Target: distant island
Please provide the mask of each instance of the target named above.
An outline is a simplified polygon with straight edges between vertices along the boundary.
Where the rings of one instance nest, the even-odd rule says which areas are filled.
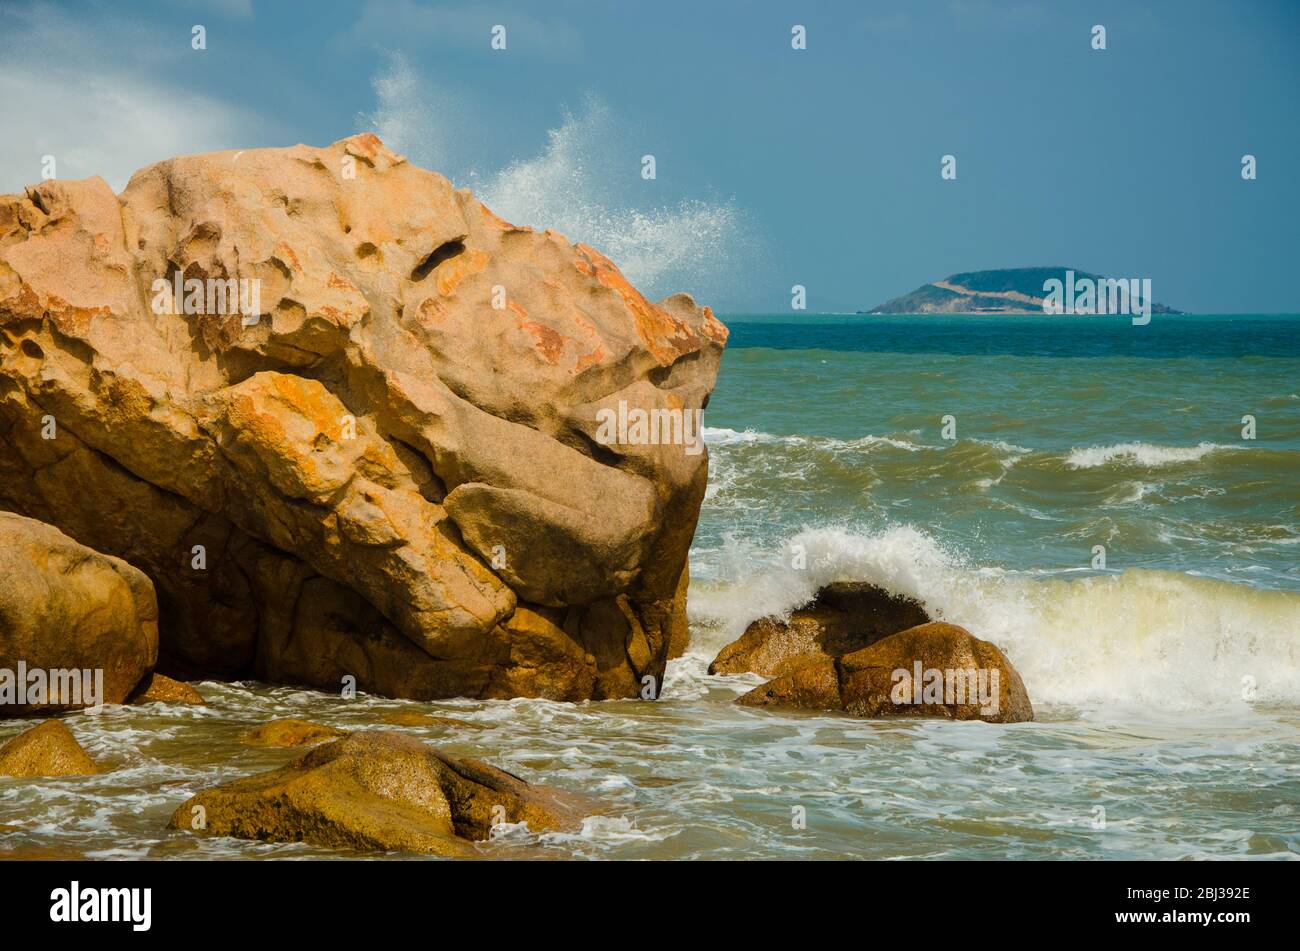
[[[1044,313],[1044,301],[1050,296],[1043,290],[1046,283],[1053,280],[1067,286],[1071,275],[1075,284],[1090,282],[1095,286],[1106,288],[1107,279],[1099,275],[1063,266],[1000,269],[958,273],[941,280],[928,283],[905,295],[887,301],[863,313],[876,315],[950,313],[1021,314]],[[1156,302],[1149,312],[1157,314],[1178,314],[1183,313]],[[1063,310],[1072,312],[1068,302]]]

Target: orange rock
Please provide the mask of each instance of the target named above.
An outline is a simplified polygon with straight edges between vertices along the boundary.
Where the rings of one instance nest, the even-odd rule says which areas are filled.
[[[281,769],[236,780],[199,793],[176,809],[169,826],[203,835],[221,835],[269,841],[303,841],[326,847],[374,851],[398,851],[451,856],[474,854],[470,841],[487,839],[497,823],[526,823],[533,832],[574,826],[589,809],[579,797],[538,786],[474,759],[457,760],[408,736],[390,732],[362,732],[315,749]]]
[[[380,720],[385,723],[394,725],[414,727],[435,727],[479,729],[483,729],[484,725],[476,722],[449,717],[427,714],[414,711],[389,711],[380,716]]]
[[[346,731],[293,718],[285,718],[271,721],[246,731],[238,737],[244,745],[263,747],[291,747],[316,744],[348,735]]]
[[[158,608],[154,588],[144,573],[123,560],[94,551],[49,524],[0,511],[0,652],[0,718],[122,702],[158,659]]]
[[[995,645],[976,638],[960,626],[931,622],[887,637],[864,649],[845,655],[841,660],[841,699],[844,710],[860,717],[921,717],[1008,723],[1034,720],[1034,711],[1019,674]]]
[[[133,704],[142,704],[155,702],[205,705],[206,701],[198,691],[188,684],[154,672],[138,685],[126,702]]]
[[[955,625],[933,621],[875,640],[871,645],[836,658],[821,654],[805,654],[784,663],[782,675],[738,698],[742,705],[817,710],[839,710],[863,718],[928,718],[1010,723],[1034,720],[1033,708],[1018,673],[998,648]]]
[[[894,595],[874,585],[860,582],[835,582],[821,588],[812,602],[794,611],[788,619],[762,618],[750,624],[740,639],[724,648],[710,665],[709,673],[756,673],[770,678],[783,675],[791,663],[800,663],[812,656],[840,657],[899,631],[927,622],[931,619],[922,606],[912,599]]]
[[[42,182],[21,195],[0,195],[0,393],[0,506],[36,516],[142,569],[157,586],[166,661],[197,676],[244,676],[336,689],[348,678],[364,691],[417,699],[514,695],[590,698],[639,696],[645,676],[659,681],[685,612],[678,589],[706,484],[707,456],[676,445],[598,445],[596,411],[624,399],[647,411],[699,412],[714,386],[726,331],[708,310],[681,293],[652,304],[604,256],[555,233],[511,226],[435,173],[417,168],[367,133],[330,145],[185,156],[142,168],[119,197],[100,180]],[[257,312],[174,313],[176,278],[186,282],[255,281]],[[545,628],[515,614],[558,612]],[[57,418],[57,439],[41,438],[42,419]]]
[[[78,743],[66,726],[60,720],[47,720],[11,739],[0,747],[0,776],[35,777],[90,775],[102,772]]]

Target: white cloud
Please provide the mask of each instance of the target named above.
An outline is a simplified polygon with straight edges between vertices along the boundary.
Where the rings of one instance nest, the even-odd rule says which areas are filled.
[[[54,156],[57,178],[74,179],[100,175],[119,192],[138,168],[172,156],[256,144],[262,119],[214,98],[182,89],[166,80],[123,66],[124,61],[164,65],[186,54],[188,43],[163,50],[152,35],[115,33],[113,49],[133,48],[134,57],[115,56],[105,64],[102,45],[95,42],[94,29],[39,5],[0,11],[0,128],[0,192],[14,192],[41,179],[43,156]]]

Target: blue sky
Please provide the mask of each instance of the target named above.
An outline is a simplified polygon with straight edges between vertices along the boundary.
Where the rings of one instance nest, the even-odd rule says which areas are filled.
[[[298,143],[324,144],[369,127],[415,160],[478,190],[506,216],[599,245],[653,295],[687,289],[722,312],[789,309],[791,284],[806,285],[809,311],[861,310],[955,271],[1061,263],[1114,276],[1151,277],[1155,299],[1191,311],[1300,312],[1296,281],[1300,202],[1300,4],[1290,0],[1073,2],[1069,0],[904,0],[877,2],[434,3],[409,0],[298,3],[257,0],[37,3],[0,0],[0,191],[39,181],[43,155],[54,155],[62,179],[100,174],[121,189],[135,168],[173,154]],[[1246,152],[1258,156],[1259,180],[1243,182],[1239,163]],[[807,26],[807,50],[790,49],[791,25]],[[957,181],[941,180],[940,159],[957,156]],[[1094,23],[1107,29],[1106,51],[1089,47]],[[490,49],[491,28],[506,26],[506,50]],[[207,50],[190,48],[195,23],[206,27]],[[644,154],[655,155],[657,178],[641,179]]]

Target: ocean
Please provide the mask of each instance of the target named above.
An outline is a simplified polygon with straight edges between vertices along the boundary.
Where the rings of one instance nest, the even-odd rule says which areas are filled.
[[[175,858],[352,857],[310,846],[199,838],[165,830],[170,813],[197,789],[286,762],[296,751],[246,749],[234,739],[245,727],[289,715],[350,729],[379,726],[415,734],[456,754],[477,756],[530,779],[590,793],[606,804],[579,832],[540,835],[515,827],[479,849],[484,858],[1300,858],[1300,318],[1156,315],[1146,327],[1120,317],[724,315],[732,333],[719,383],[704,417],[711,477],[691,557],[691,649],[671,664],[661,700],[563,704],[535,700],[422,702],[336,696],[252,683],[200,683],[210,707],[112,708],[68,721],[91,754],[118,767],[100,777],[0,784],[0,853]],[[930,611],[1000,645],[1022,676],[1038,716],[1034,723],[870,722],[834,715],[745,709],[731,702],[761,678],[706,675],[709,660],[758,616],[792,611],[828,580],[868,580],[921,600]],[[390,728],[381,718],[395,712],[428,712],[464,722]],[[0,741],[23,729],[22,721],[3,721]]]

